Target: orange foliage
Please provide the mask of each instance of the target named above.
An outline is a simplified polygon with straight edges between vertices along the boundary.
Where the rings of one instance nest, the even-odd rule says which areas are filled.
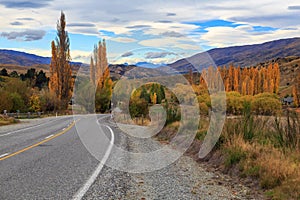
[[[245,68],[235,67],[232,65],[229,66],[229,68],[223,67],[224,68],[218,67],[217,70],[210,66],[207,70],[203,70],[200,79],[200,85],[206,85],[210,88],[219,88],[220,83],[220,79],[218,79],[218,76],[222,78],[225,89],[226,92],[235,91],[240,93],[244,95],[254,95],[265,92],[276,93],[277,95],[279,88],[280,78],[280,74],[279,65],[276,63],[271,64],[266,68],[261,68],[259,69],[255,67]],[[300,86],[299,89],[300,92]]]
[[[70,44],[68,35],[65,29],[66,24],[65,17],[64,13],[62,11],[60,19],[57,26],[57,33],[56,44],[53,40],[51,43],[52,53],[50,68],[50,73],[49,90],[55,97],[59,102],[55,109],[66,109],[71,98],[72,94],[73,85],[72,72],[71,67],[69,63],[70,59],[70,52],[69,48]]]

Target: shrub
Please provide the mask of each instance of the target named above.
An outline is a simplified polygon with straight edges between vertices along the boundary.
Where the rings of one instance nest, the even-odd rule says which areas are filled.
[[[6,110],[9,112],[13,107],[13,102],[11,100],[10,96],[8,92],[3,90],[0,87],[0,103],[1,101],[0,105],[0,109],[1,115],[5,109]]]
[[[254,113],[262,115],[274,115],[281,111],[281,103],[277,95],[268,93],[263,93],[261,94],[255,95],[252,102],[252,109]]]
[[[25,105],[24,101],[20,95],[17,93],[15,92],[10,94],[10,98],[12,102],[13,105],[11,109],[12,112],[16,112],[17,110],[21,111],[25,111]]]
[[[230,167],[240,162],[241,160],[246,158],[246,152],[245,152],[239,147],[234,147],[227,149],[226,154],[225,166],[228,167]]]

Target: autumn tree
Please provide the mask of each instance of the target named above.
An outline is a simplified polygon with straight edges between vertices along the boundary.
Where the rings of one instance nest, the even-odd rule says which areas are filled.
[[[90,66],[90,80],[92,84],[93,85],[97,84],[96,83],[95,77],[96,79],[95,68],[94,61],[93,57],[91,57]]]
[[[274,93],[278,94],[279,90],[280,78],[280,69],[278,63],[275,63],[273,66],[273,71],[274,87]]]
[[[98,45],[95,45],[94,50],[93,57],[91,58],[90,69],[90,78],[91,82],[96,89],[95,102],[96,111],[99,112],[105,112],[110,109],[110,104],[112,93],[112,89],[113,83],[110,77],[110,73],[108,65],[106,49],[106,43],[104,39],[101,41],[99,41]]]
[[[299,97],[298,93],[297,88],[296,86],[293,86],[292,95],[293,93],[293,98],[294,106],[297,107],[299,106]]]
[[[228,71],[228,77],[229,83],[228,81],[229,86],[228,91],[233,91],[234,89],[234,66],[232,65],[230,65]]]
[[[59,101],[58,105],[56,105],[56,109],[67,109],[70,100],[72,95],[73,84],[71,67],[69,63],[71,59],[70,54],[70,43],[67,31],[65,30],[66,24],[65,14],[61,11],[61,17],[57,24],[57,34],[56,41],[51,43],[52,55],[50,67],[50,77],[49,86],[50,92],[54,94]]]
[[[155,93],[154,92],[151,96],[151,100],[152,104],[156,104],[157,102],[157,94]]]
[[[234,83],[233,87],[234,91],[239,91],[239,86],[240,72],[240,67],[236,68],[234,70]]]
[[[296,78],[295,81],[295,85],[293,87],[293,99],[295,107],[298,107],[300,104],[300,73],[298,73]]]
[[[280,81],[280,71],[278,63],[271,64],[267,67],[260,67],[262,68],[254,67],[249,67],[245,68],[235,67],[230,64],[229,68],[223,67],[218,67],[215,71],[213,67],[211,67],[202,71],[200,79],[200,86],[205,89],[206,85],[211,91],[214,87],[220,88],[220,84],[224,84],[225,90],[227,92],[235,91],[240,93],[244,95],[248,95],[252,96],[261,93],[265,92],[278,94]],[[223,79],[223,83],[218,79],[218,75]],[[299,89],[300,92],[300,86]]]

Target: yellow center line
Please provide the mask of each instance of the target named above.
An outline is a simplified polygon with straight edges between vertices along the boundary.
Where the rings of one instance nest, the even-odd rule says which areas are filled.
[[[62,131],[56,134],[51,137],[45,139],[37,143],[27,147],[18,151],[1,158],[0,157],[0,161],[4,160],[17,155],[24,152],[29,150],[40,145],[45,143],[53,139],[62,135],[68,131],[75,125],[76,121],[72,121],[74,122],[68,127]]]

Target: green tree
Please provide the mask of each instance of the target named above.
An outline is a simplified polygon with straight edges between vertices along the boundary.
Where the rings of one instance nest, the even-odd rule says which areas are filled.
[[[96,111],[102,113],[106,112],[110,109],[112,92],[113,83],[110,77],[110,71],[108,65],[106,53],[106,44],[105,40],[98,42],[98,46],[96,45],[95,44],[94,51],[94,58],[91,59],[90,70],[90,80],[91,82],[96,88],[95,103]],[[94,73],[96,74],[91,74]]]
[[[96,91],[95,102],[96,111],[99,112],[103,113],[107,112],[110,108],[111,104],[112,88],[112,81],[109,77],[108,79],[106,79],[102,88],[98,87]]]
[[[29,84],[30,87],[34,87],[35,83],[36,75],[36,69],[34,68],[30,68],[32,69],[28,69],[25,75],[25,80],[28,80]]]
[[[27,106],[29,102],[29,98],[31,94],[31,89],[27,86],[26,82],[22,81],[19,79],[9,79],[4,86],[4,90],[6,91],[10,94],[16,93],[17,94],[21,97],[25,105],[26,106]]]
[[[149,111],[148,107],[148,103],[144,98],[140,98],[141,92],[137,90],[134,91],[130,99],[129,106],[129,110],[131,117],[135,118],[138,117],[144,117],[148,115]]]
[[[16,71],[12,71],[9,76],[13,78],[19,78],[18,72]]]
[[[21,95],[15,92],[13,93],[11,93],[10,96],[10,100],[11,100],[13,105],[11,109],[12,112],[15,112],[19,110],[20,111],[24,111],[26,110],[24,101],[21,96]]]
[[[94,101],[95,95],[95,87],[90,81],[86,81],[81,83],[80,83],[78,87],[79,88],[76,94],[77,95],[76,99],[76,103],[84,107],[87,112],[93,113],[95,110],[95,99]]]
[[[35,87],[39,87],[37,88],[41,89],[46,86],[48,85],[48,80],[50,80],[46,77],[46,73],[41,70],[36,76],[36,78]]]
[[[0,76],[9,76],[7,71],[4,67],[0,72]]]
[[[144,86],[142,86],[141,89],[141,93],[140,98],[141,98],[145,99],[146,102],[150,103],[150,95],[147,91],[146,87]]]
[[[0,103],[1,101],[0,106],[0,111],[1,115],[4,111],[5,110],[7,110],[9,113],[13,107],[13,102],[11,101],[9,92],[8,92],[2,88],[0,86]]]

